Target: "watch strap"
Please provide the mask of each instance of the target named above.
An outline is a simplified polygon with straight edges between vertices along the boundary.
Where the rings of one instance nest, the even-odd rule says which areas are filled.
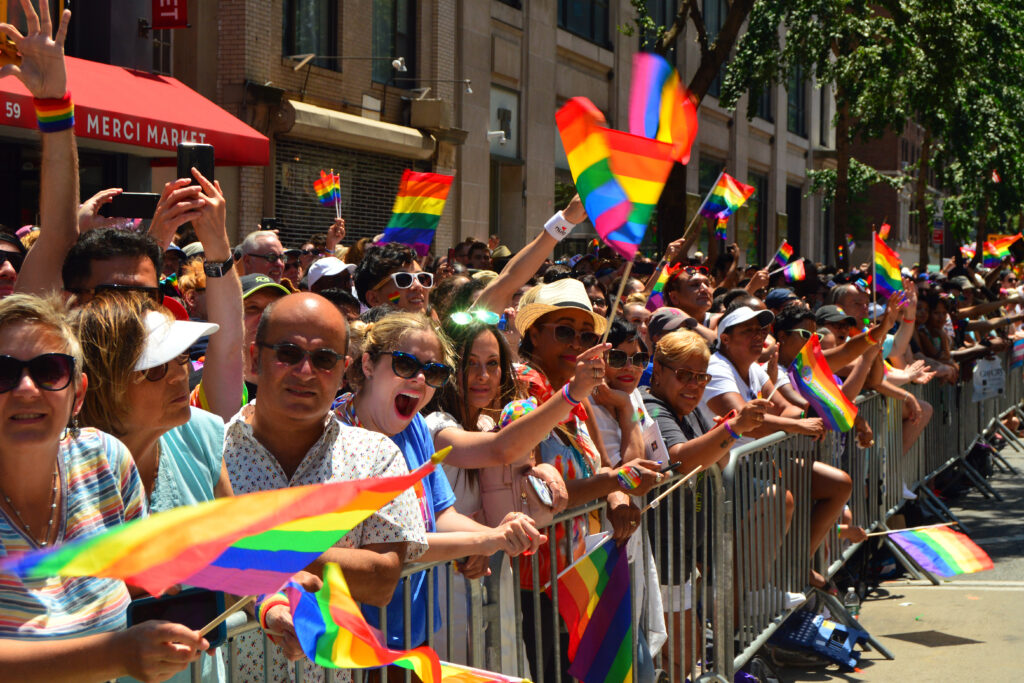
[[[229,256],[228,259],[222,262],[214,262],[216,263],[204,262],[203,269],[206,276],[216,278],[221,277],[230,271],[234,266],[235,262],[233,257]]]

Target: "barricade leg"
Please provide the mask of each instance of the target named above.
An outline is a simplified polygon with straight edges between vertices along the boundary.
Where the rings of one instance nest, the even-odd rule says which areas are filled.
[[[891,651],[881,643],[866,629],[862,623],[852,617],[847,611],[841,602],[834,596],[826,591],[818,589],[814,589],[819,598],[823,601],[830,611],[832,618],[848,626],[854,627],[867,633],[867,643],[887,659],[892,660],[895,658]]]
[[[968,533],[967,527],[961,521],[949,508],[943,501],[939,498],[926,486],[922,486],[919,491],[921,495],[919,499],[922,504],[926,505],[933,514],[938,517],[955,523],[966,533]]]

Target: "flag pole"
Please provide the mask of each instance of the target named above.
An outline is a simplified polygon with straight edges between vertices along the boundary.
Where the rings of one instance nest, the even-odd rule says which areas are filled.
[[[701,466],[698,466],[675,483],[659,495],[644,507],[641,511],[642,514],[655,507],[657,507],[661,500],[663,499],[678,487],[685,483],[701,470]]]
[[[686,241],[687,237],[690,233],[694,225],[701,214],[701,211],[706,204],[711,194],[724,173],[724,167],[704,198],[695,215],[690,222],[683,234],[683,240]]]
[[[215,628],[224,621],[231,615],[237,612],[255,601],[256,597],[254,594],[240,599],[201,629],[199,632],[200,637],[204,636]]]
[[[873,230],[872,235],[872,310],[876,310],[877,280],[877,232]]]
[[[618,290],[611,304],[607,320],[606,328],[600,339],[601,344],[605,343],[610,332],[610,327],[616,313],[626,283],[630,275],[633,264],[633,261],[629,261],[621,277]]]
[[[796,260],[786,264],[785,266],[769,272],[768,275],[770,277],[783,271],[788,267],[797,263],[805,261],[805,257],[801,257]]]
[[[336,219],[341,217],[339,204],[340,198],[334,191],[334,178],[335,176],[333,167],[331,170],[331,193],[334,200],[334,204],[336,212]]]
[[[909,531],[913,531],[932,528],[936,528],[950,526],[957,523],[951,521],[942,523],[918,526],[904,529],[894,529],[866,534],[867,537],[874,537],[888,535],[894,533]]]

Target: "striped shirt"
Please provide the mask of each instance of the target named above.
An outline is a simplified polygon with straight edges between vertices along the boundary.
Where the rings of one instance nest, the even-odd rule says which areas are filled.
[[[95,429],[85,428],[75,440],[65,436],[59,446],[58,465],[62,495],[60,517],[61,523],[56,540],[57,544],[93,535],[146,514],[143,487],[128,449],[116,438]],[[124,583],[116,580],[85,577],[51,577],[43,579],[22,579],[0,568],[0,638],[28,640],[57,637],[77,637],[125,628],[125,611],[130,600]],[[23,533],[4,512],[0,512],[0,557],[39,549],[37,542]]]

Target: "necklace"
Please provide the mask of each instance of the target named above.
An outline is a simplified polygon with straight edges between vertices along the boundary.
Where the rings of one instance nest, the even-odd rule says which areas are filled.
[[[24,529],[26,533],[42,547],[46,547],[57,515],[57,495],[59,480],[58,474],[60,469],[55,465],[53,480],[53,485],[50,502],[51,514],[46,528],[42,540],[37,539],[32,533],[29,525],[25,522],[20,513],[13,504],[10,498],[5,492],[1,492],[7,505],[13,512],[17,520]]]

